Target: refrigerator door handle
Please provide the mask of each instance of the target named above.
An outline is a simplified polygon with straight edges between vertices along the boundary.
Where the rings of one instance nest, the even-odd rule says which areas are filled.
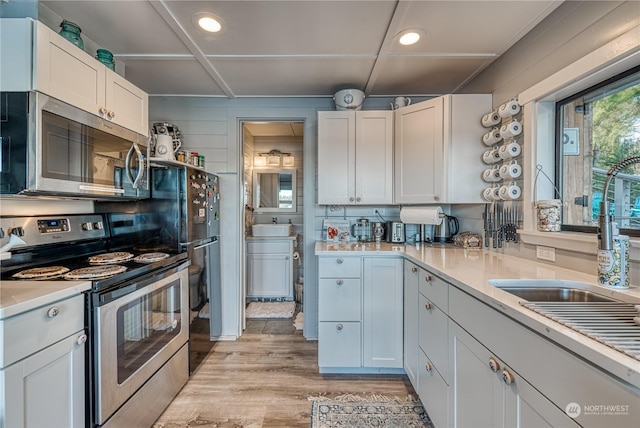
[[[208,247],[219,242],[216,238],[215,240],[212,241],[207,243],[195,246],[194,245],[194,250],[197,250],[203,248]]]

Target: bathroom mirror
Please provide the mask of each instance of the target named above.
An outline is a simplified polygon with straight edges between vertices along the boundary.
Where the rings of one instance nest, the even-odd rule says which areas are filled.
[[[254,169],[253,176],[253,183],[254,205],[256,212],[296,212],[296,170],[274,169]]]

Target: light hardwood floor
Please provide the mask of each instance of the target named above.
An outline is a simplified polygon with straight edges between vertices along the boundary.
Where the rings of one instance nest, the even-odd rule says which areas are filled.
[[[248,322],[246,331],[258,333],[246,333],[236,341],[216,342],[207,356],[178,395],[155,424],[153,428],[194,427],[309,427],[311,407],[308,397],[323,395],[331,397],[347,393],[365,396],[380,394],[404,399],[409,395],[417,396],[405,375],[323,375],[318,373],[317,356],[317,341],[305,341],[301,331],[291,330],[286,323],[293,323],[289,320]]]

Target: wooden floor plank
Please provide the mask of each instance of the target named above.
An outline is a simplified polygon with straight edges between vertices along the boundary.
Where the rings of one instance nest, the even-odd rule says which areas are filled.
[[[311,406],[308,396],[334,397],[346,393],[364,396],[378,394],[405,399],[408,395],[417,396],[405,375],[323,375],[318,372],[317,357],[317,341],[305,341],[300,330],[289,334],[246,334],[236,341],[215,342],[210,352],[182,390],[155,424],[154,428],[199,427],[265,427],[309,427]]]

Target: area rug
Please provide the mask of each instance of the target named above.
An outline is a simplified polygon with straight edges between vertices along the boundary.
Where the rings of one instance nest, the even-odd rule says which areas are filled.
[[[295,302],[251,302],[246,309],[246,317],[251,319],[272,318],[291,318],[295,310]]]
[[[309,397],[312,401],[311,422],[311,428],[396,428],[400,427],[413,428],[434,428],[432,423],[420,401],[416,401],[411,397],[405,400],[396,399],[389,399],[388,397],[375,395],[370,398],[362,398],[357,396],[347,395],[330,399],[322,397]]]

